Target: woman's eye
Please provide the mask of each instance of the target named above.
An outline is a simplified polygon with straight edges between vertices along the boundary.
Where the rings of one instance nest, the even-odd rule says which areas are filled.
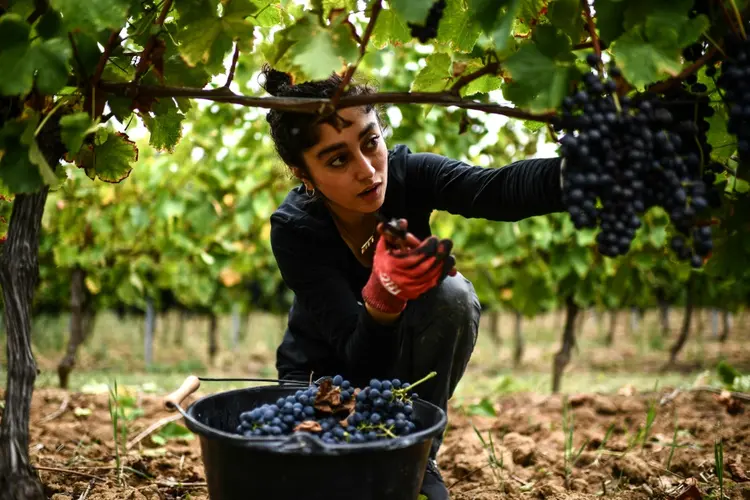
[[[379,136],[373,136],[368,143],[369,146],[373,148],[376,148],[378,144]]]
[[[329,163],[330,166],[339,167],[339,166],[343,166],[345,162],[345,158],[342,154],[342,156],[338,156],[332,159]]]

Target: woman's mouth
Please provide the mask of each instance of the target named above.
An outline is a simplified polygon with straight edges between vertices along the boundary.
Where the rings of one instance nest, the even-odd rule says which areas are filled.
[[[372,185],[358,194],[357,196],[364,199],[369,200],[377,197],[379,189],[383,182],[377,182]]]

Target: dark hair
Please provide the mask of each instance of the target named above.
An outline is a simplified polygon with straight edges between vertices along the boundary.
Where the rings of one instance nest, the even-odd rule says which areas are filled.
[[[277,110],[271,109],[267,115],[266,119],[270,126],[272,138],[279,156],[288,166],[300,168],[306,175],[308,171],[303,158],[302,153],[316,144],[319,138],[315,125],[322,122],[332,122],[334,116],[321,120],[319,116],[311,113],[303,113]],[[265,77],[261,85],[270,95],[284,97],[317,98],[332,98],[344,79],[335,73],[325,80],[307,81],[295,85],[291,75],[274,69],[267,64],[262,69],[261,74]],[[344,91],[343,96],[371,94],[375,92],[374,87],[366,83],[356,83],[352,81]],[[382,121],[378,109],[373,105],[369,104],[364,106],[365,112],[375,109],[382,127]]]

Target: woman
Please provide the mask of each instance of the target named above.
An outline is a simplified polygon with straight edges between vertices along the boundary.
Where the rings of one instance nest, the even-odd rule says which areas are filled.
[[[481,307],[471,282],[452,269],[451,242],[431,236],[429,217],[433,210],[496,221],[511,221],[565,210],[561,200],[561,161],[557,158],[520,161],[500,169],[476,167],[434,154],[412,152],[402,144],[387,150],[383,136],[383,121],[373,105],[338,110],[346,125],[338,128],[329,122],[315,123],[316,116],[271,110],[267,117],[278,154],[302,184],[292,190],[271,217],[271,244],[282,278],[295,294],[287,329],[276,354],[279,378],[309,380],[312,373],[317,376],[339,374],[361,387],[373,378],[394,378],[414,382],[433,370],[438,375],[419,387],[419,396],[447,410],[447,404],[468,363],[476,341]],[[263,88],[274,96],[332,98],[342,80],[335,74],[326,80],[293,84],[288,75],[265,67]],[[394,250],[380,234],[377,214],[397,220],[422,242],[404,251]],[[434,461],[443,438],[434,440],[421,492],[431,500],[448,498],[448,493]],[[350,84],[345,96],[374,92],[369,86]]]

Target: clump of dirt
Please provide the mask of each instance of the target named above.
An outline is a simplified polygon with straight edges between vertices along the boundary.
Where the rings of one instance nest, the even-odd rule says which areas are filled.
[[[714,443],[721,438],[724,452],[725,495],[731,499],[750,499],[750,419],[746,402],[728,405],[716,395],[704,392],[686,392],[675,395],[668,391],[658,393],[605,395],[583,394],[569,396],[569,427],[564,428],[563,409],[565,401],[562,397],[520,393],[496,400],[497,416],[472,416],[461,410],[450,409],[449,430],[437,459],[453,499],[512,500],[523,498],[556,499],[611,499],[690,498],[695,491],[705,497],[719,495],[714,466]],[[153,433],[136,442],[136,436],[153,424],[175,416],[164,409],[160,397],[144,393],[125,394],[130,403],[126,439],[121,444],[121,471],[118,475],[113,432],[107,394],[86,394],[52,389],[37,389],[32,402],[30,456],[41,477],[48,497],[54,500],[78,500],[83,494],[89,500],[166,500],[179,499],[208,500],[199,440],[183,433]],[[647,426],[648,408],[655,408],[653,421]],[[194,394],[185,404],[202,395]],[[183,422],[179,419],[163,428]]]

